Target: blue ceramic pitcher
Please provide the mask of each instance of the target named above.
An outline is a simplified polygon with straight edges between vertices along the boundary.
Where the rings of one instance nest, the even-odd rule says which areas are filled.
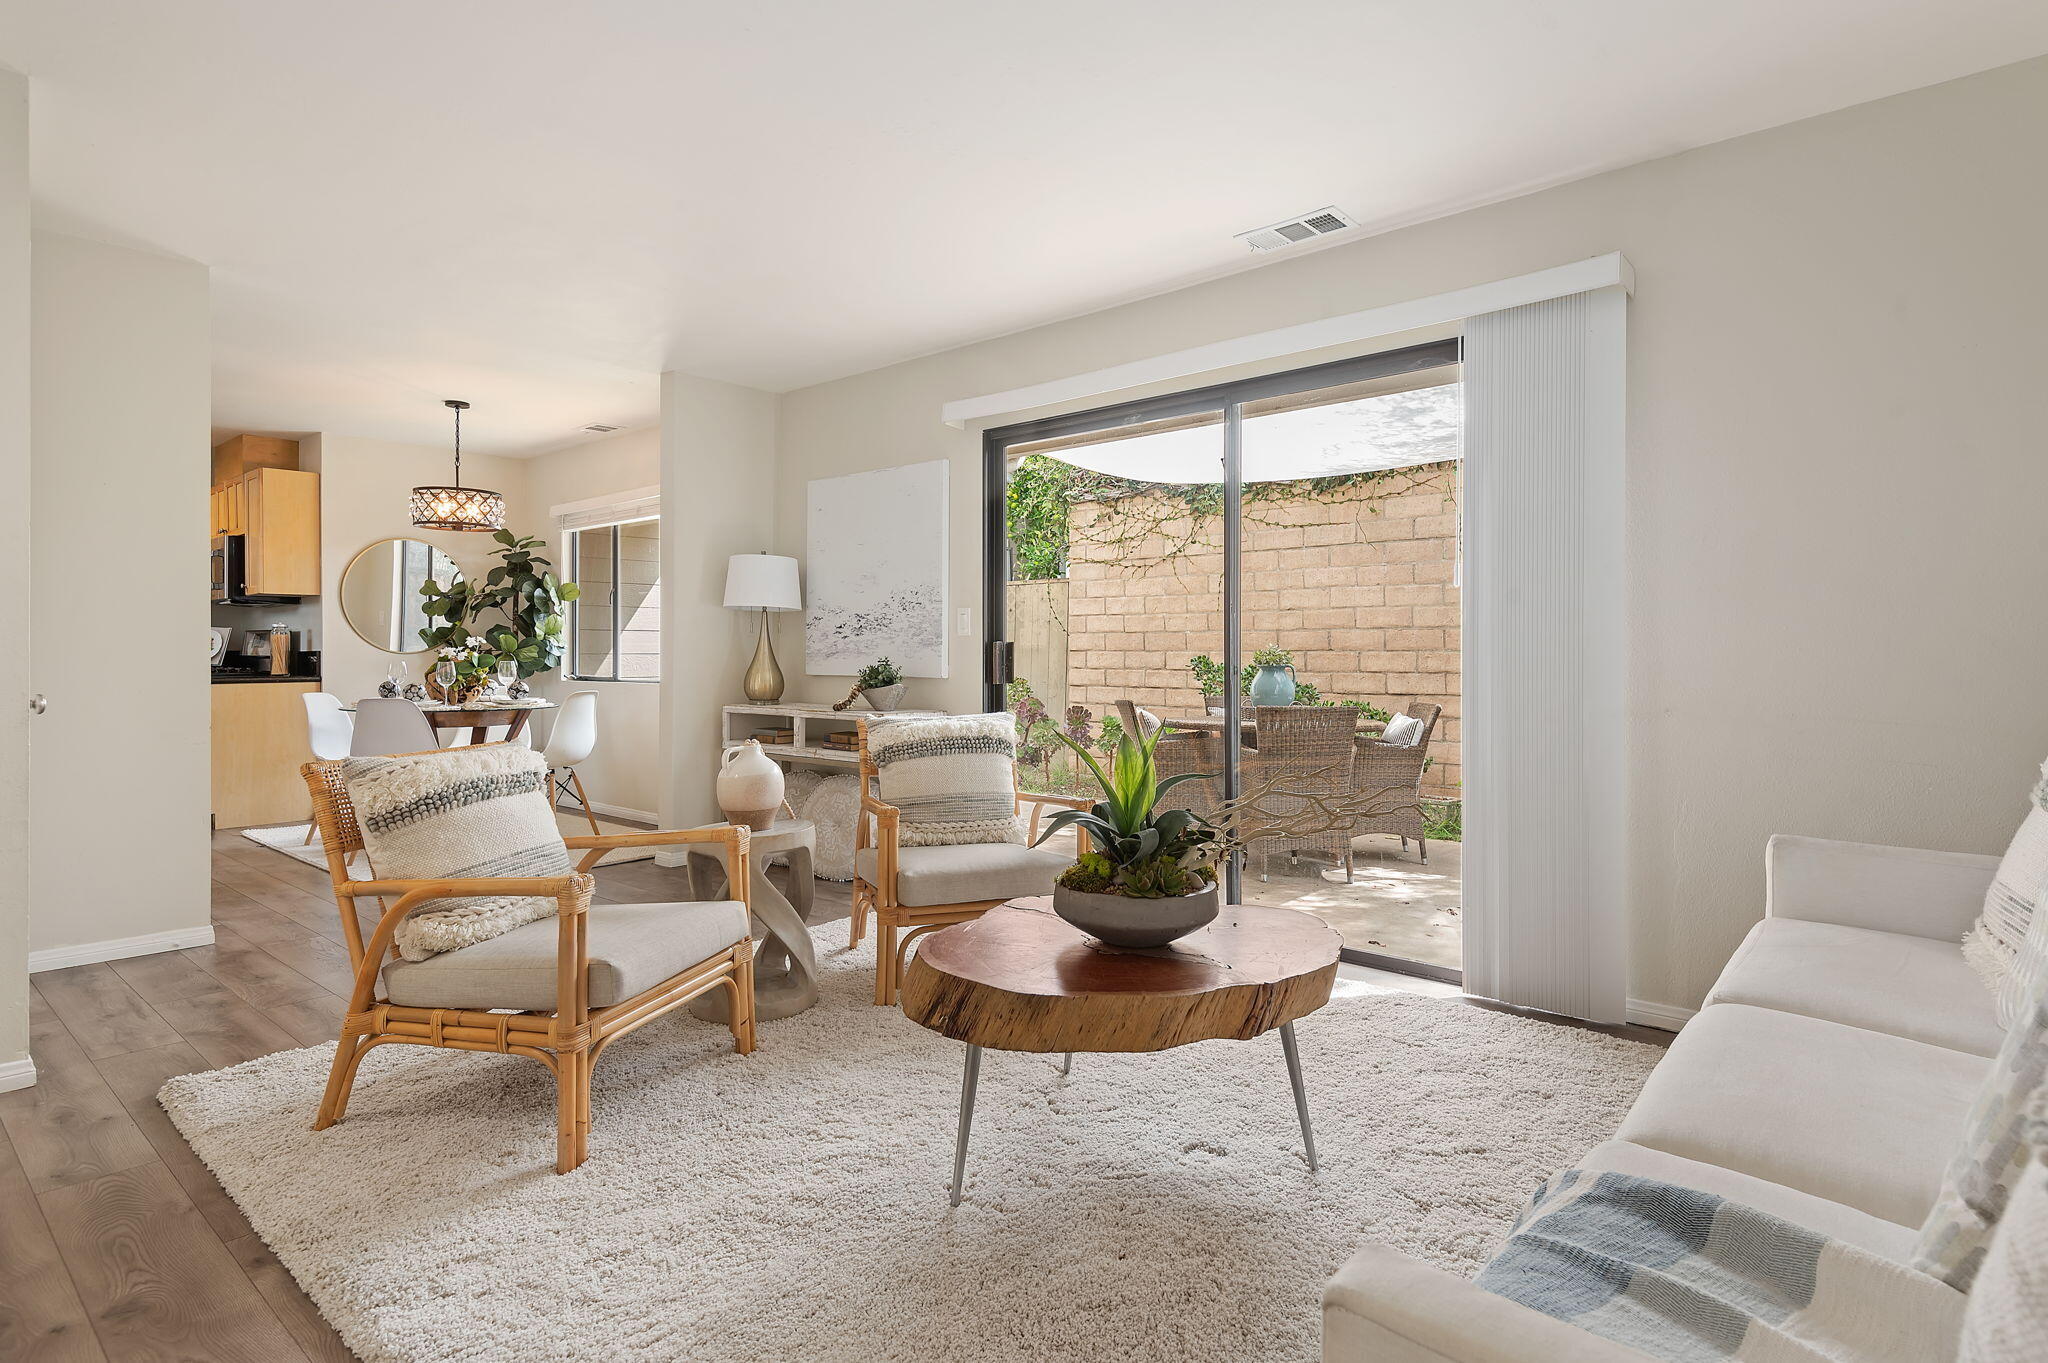
[[[1286,663],[1260,664],[1249,688],[1249,697],[1255,706],[1270,706],[1281,707],[1293,705],[1297,686],[1293,665]]]

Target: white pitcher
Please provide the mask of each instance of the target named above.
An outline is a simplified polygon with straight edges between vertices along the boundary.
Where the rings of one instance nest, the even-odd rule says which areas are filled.
[[[750,739],[725,751],[716,783],[716,798],[728,822],[760,831],[769,828],[778,818],[785,792],[785,777],[781,767],[764,753],[758,741]]]

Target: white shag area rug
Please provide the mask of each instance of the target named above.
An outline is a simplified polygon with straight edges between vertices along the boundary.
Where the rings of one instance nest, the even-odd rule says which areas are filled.
[[[311,843],[305,842],[309,824],[301,824],[242,829],[243,837],[325,872],[327,868],[324,841],[316,835]],[[590,834],[590,823],[579,810],[557,810],[557,822],[565,836],[586,836]],[[650,847],[613,849],[598,864],[607,866],[652,859],[657,849]],[[604,835],[647,831],[641,827],[616,822],[599,816],[597,825]],[[355,879],[371,879],[367,858],[358,857],[350,868]]]
[[[1320,1352],[1319,1287],[1357,1246],[1375,1240],[1463,1274],[1477,1271],[1537,1183],[1612,1132],[1661,1052],[1644,1044],[1416,995],[1345,997],[1297,1024],[1323,1170],[1305,1167],[1278,1036],[1137,1056],[1078,1055],[1067,1079],[1053,1057],[987,1052],[962,1207],[946,1203],[963,1049],[870,1002],[872,955],[842,950],[822,956],[824,1000],[796,1018],[762,1024],[755,1055],[732,1054],[727,1032],[678,1013],[612,1046],[596,1068],[590,1160],[572,1175],[553,1175],[553,1085],[534,1061],[384,1045],[365,1059],[346,1120],[322,1134],[309,1129],[332,1049],[313,1047],[171,1080],[160,1102],[267,1242],[363,1362],[661,1363],[992,1363],[1031,1359],[1314,1363]]]

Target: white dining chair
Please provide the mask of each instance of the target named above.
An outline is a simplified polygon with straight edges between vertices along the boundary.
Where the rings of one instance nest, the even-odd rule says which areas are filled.
[[[568,693],[555,713],[553,726],[542,754],[550,766],[550,798],[558,807],[560,795],[572,793],[590,824],[593,834],[602,834],[575,768],[592,754],[597,739],[596,708],[598,693],[594,688]]]
[[[315,691],[303,695],[307,716],[310,747],[315,760],[323,761],[337,760],[350,755],[354,728],[353,718],[342,706],[340,699],[330,693]],[[309,823],[305,840],[309,845],[315,835],[316,827]]]
[[[414,702],[401,698],[366,698],[358,701],[349,750],[350,756],[378,756],[425,751],[439,747],[434,727]]]

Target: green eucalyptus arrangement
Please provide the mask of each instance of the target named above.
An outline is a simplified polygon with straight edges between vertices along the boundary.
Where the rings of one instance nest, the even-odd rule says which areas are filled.
[[[551,561],[536,552],[545,542],[499,530],[493,537],[500,547],[493,551],[500,560],[480,584],[466,578],[444,585],[430,579],[419,588],[430,625],[419,632],[423,645],[455,660],[460,683],[488,677],[499,660],[516,663],[521,679],[558,667],[566,650],[565,606],[581,594],[576,584],[557,579]]]
[[[1163,728],[1149,736],[1121,735],[1107,770],[1087,748],[1062,731],[1057,736],[1081,758],[1093,775],[1104,797],[1086,810],[1062,809],[1047,818],[1039,843],[1069,825],[1085,831],[1092,847],[1059,877],[1056,883],[1074,892],[1162,900],[1198,893],[1216,882],[1215,865],[1224,848],[1220,833],[1189,809],[1157,809],[1158,799],[1181,781],[1209,779],[1204,773],[1185,773],[1158,779],[1154,749],[1168,729]]]

